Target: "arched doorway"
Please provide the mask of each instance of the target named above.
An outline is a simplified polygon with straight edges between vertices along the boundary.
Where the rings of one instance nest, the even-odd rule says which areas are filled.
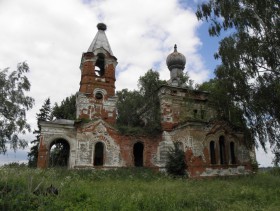
[[[69,162],[70,148],[70,146],[68,142],[64,139],[56,139],[51,143],[49,153],[49,167],[67,167]]]
[[[133,150],[134,160],[134,165],[137,167],[143,167],[143,153],[144,147],[143,143],[139,142],[135,143],[137,144],[134,144]]]
[[[104,164],[104,144],[101,142],[99,142],[95,144],[94,155],[94,166],[103,166]]]

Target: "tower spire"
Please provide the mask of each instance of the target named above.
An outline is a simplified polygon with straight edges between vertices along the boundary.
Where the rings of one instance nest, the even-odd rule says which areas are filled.
[[[97,49],[99,48],[103,48],[110,53],[111,56],[113,56],[113,52],[112,51],[106,35],[105,32],[107,28],[107,26],[103,23],[98,23],[97,26],[98,31],[91,44],[87,52],[93,52]]]

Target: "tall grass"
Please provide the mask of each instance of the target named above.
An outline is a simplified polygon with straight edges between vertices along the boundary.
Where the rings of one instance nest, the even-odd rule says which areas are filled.
[[[249,176],[224,178],[222,177],[218,178],[195,180],[169,177],[163,174],[154,172],[150,170],[141,168],[129,169],[107,170],[82,170],[50,169],[44,170],[21,167],[2,167],[0,170],[0,210],[280,210],[280,178],[279,169],[272,172],[267,172]],[[50,185],[56,187],[59,191],[58,195],[51,194],[46,191]]]

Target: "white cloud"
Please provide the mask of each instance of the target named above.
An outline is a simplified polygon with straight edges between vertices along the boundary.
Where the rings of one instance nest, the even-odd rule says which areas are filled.
[[[165,60],[168,54],[172,52],[175,42],[178,46],[178,50],[185,55],[187,59],[195,57],[192,62],[197,63],[200,69],[203,73],[198,82],[202,82],[208,78],[208,73],[203,66],[203,62],[196,53],[197,49],[201,44],[199,39],[196,35],[196,30],[200,26],[193,11],[181,8],[177,1],[171,0],[162,2],[143,0],[139,1],[123,0],[119,0],[116,6],[113,0],[106,0],[105,3],[95,7],[96,10],[101,10],[103,15],[103,20],[108,26],[107,35],[111,44],[112,49],[119,60],[116,85],[118,89],[125,87],[131,89],[135,89],[137,84],[138,76],[141,75],[149,69],[154,67],[155,62],[161,64],[161,68],[160,72],[165,72],[162,78],[169,77],[169,72],[165,64]],[[190,74],[195,70],[189,69]],[[137,72],[139,67],[141,72]]]
[[[265,167],[274,165],[272,163],[272,161],[274,156],[270,148],[268,146],[267,151],[267,152],[266,154],[262,148],[260,148],[257,150],[256,151],[256,157],[260,167]]]
[[[82,54],[87,50],[97,31],[96,26],[98,22],[106,22],[108,30],[106,32],[114,54],[118,59],[116,87],[118,91],[123,88],[136,89],[138,78],[151,68],[158,70],[162,79],[169,79],[169,72],[165,63],[166,56],[173,51],[174,44],[178,44],[178,51],[184,54],[187,60],[186,68],[192,78],[198,83],[208,79],[210,71],[205,68],[203,60],[197,52],[202,43],[197,35],[197,31],[200,25],[193,11],[180,6],[177,0],[154,1],[146,0],[96,0],[92,1],[86,0],[24,0],[1,0],[0,5],[0,68],[10,67],[15,70],[17,62],[27,61],[30,66],[31,71],[28,76],[32,85],[29,95],[34,96],[37,105],[28,113],[28,119],[34,129],[36,125],[35,115],[39,110],[46,98],[50,97],[52,103],[61,101],[66,97],[79,91],[80,73],[79,67]]]
[[[161,74],[161,78],[169,79],[169,72],[165,64],[166,56],[173,51],[173,46],[176,42],[179,51],[192,61],[199,70],[189,69],[190,75],[195,71],[203,73],[198,81],[200,82],[207,79],[208,73],[203,66],[202,59],[196,54],[196,50],[201,44],[199,39],[196,35],[196,31],[199,26],[194,13],[190,10],[182,9],[176,0],[159,1],[139,0],[120,0],[92,1],[87,4],[77,0],[63,0],[57,1],[53,0],[43,1],[30,0],[22,1],[18,0],[12,1],[5,0],[0,2],[0,25],[2,33],[0,33],[0,67],[15,67],[18,62],[27,61],[30,66],[31,71],[28,76],[32,85],[30,95],[35,96],[36,104],[29,117],[34,128],[36,122],[34,118],[35,114],[39,109],[46,98],[50,96],[52,102],[59,102],[67,96],[79,90],[80,73],[79,66],[82,52],[86,51],[97,31],[96,26],[99,21],[103,21],[108,25],[107,35],[113,51],[118,60],[116,86],[118,90],[123,88],[136,89],[138,77],[151,68],[157,69]],[[155,68],[155,64],[159,64],[160,69]]]

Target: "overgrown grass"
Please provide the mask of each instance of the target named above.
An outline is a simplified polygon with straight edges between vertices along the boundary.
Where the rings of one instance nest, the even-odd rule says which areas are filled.
[[[148,169],[138,168],[133,169],[103,170],[80,170],[50,169],[44,170],[21,167],[0,167],[0,209],[3,210],[280,210],[280,169],[275,169],[271,172],[260,173],[256,175],[238,177],[205,179],[201,180],[181,179],[179,178],[175,179]],[[46,190],[51,184],[59,190],[58,195],[49,194]]]

